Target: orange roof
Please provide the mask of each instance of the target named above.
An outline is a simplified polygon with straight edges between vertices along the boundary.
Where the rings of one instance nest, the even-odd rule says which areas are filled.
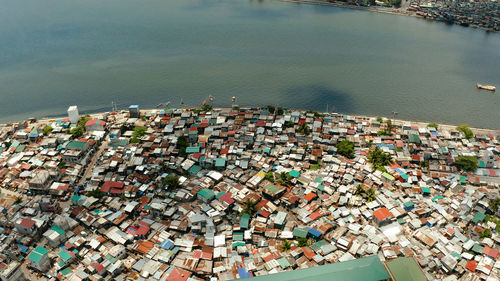
[[[316,194],[311,192],[304,196],[304,199],[308,201],[309,202],[316,197]]]
[[[377,219],[377,220],[381,221],[390,217],[393,217],[393,214],[385,207],[381,207],[383,208],[378,209],[373,212],[373,214]]]
[[[477,267],[477,263],[475,261],[471,260],[467,262],[466,267],[468,269],[473,272],[475,272],[475,271]]]

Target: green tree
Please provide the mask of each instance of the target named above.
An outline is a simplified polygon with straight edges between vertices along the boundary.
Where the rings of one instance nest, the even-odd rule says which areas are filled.
[[[186,152],[186,148],[187,148],[189,144],[187,138],[183,135],[182,135],[177,138],[176,147],[179,151],[179,155],[180,157],[184,157],[187,155]]]
[[[96,198],[101,198],[105,195],[104,194],[99,188],[97,188],[93,190],[88,192],[87,193],[88,196]]]
[[[140,143],[140,139],[135,136],[134,136],[130,139],[130,143],[133,144]]]
[[[277,110],[277,115],[283,115],[284,113],[284,111],[282,107],[278,107]]]
[[[265,175],[265,179],[273,183],[275,182],[274,175],[274,173],[272,172],[267,172]]]
[[[266,106],[266,107],[271,114],[275,114],[274,113],[276,109],[275,106],[271,105],[270,105]]]
[[[51,126],[47,125],[43,128],[43,135],[46,136],[50,135],[53,129]]]
[[[282,252],[286,252],[290,250],[292,244],[288,240],[284,240],[280,246],[281,253]]]
[[[279,174],[278,181],[277,179],[278,184],[289,187],[290,186],[292,185],[291,179],[292,181],[293,177],[289,173],[283,172]]]
[[[66,162],[63,160],[61,160],[58,165],[58,168],[61,169],[65,166]]]
[[[492,235],[491,231],[489,229],[485,229],[484,231],[479,233],[479,238],[481,239],[486,238],[490,238]]]
[[[470,171],[468,172],[475,171],[478,167],[478,161],[476,157],[472,156],[459,156],[455,162],[454,163],[455,166],[459,169],[465,171]]]
[[[500,197],[496,197],[496,198],[490,201],[489,204],[490,209],[495,213],[496,213],[500,205]]]
[[[163,180],[163,184],[173,190],[177,189],[181,186],[179,181],[179,177],[175,175],[169,175]]]
[[[353,158],[354,156],[354,143],[350,141],[346,140],[344,140],[336,144],[337,149],[337,153],[347,158]]]
[[[293,121],[289,120],[290,121],[286,121],[283,126],[284,128],[284,129],[293,127],[294,125]]]
[[[300,237],[296,239],[298,243],[298,246],[301,247],[307,246],[311,245],[311,241],[309,239]]]
[[[77,126],[80,127],[85,128],[86,123],[91,119],[91,116],[90,115],[87,115],[80,117],[78,121]]]
[[[378,169],[380,167],[391,164],[392,163],[392,159],[390,155],[390,154],[383,152],[380,148],[376,147],[368,153],[368,160],[372,165],[374,169]]]
[[[310,130],[309,126],[305,123],[301,124],[297,130],[300,133],[305,135],[309,135],[310,134]]]
[[[383,118],[381,117],[377,117],[376,120],[378,123],[383,123]]]
[[[465,138],[469,139],[474,137],[474,135],[472,131],[469,126],[470,125],[464,124],[461,125],[455,128],[460,132],[462,132],[465,137]]]
[[[19,204],[23,201],[22,197],[16,197],[15,204]]]
[[[139,126],[134,128],[133,136],[137,138],[140,138],[144,136],[147,130],[147,128],[143,126]]]
[[[245,213],[251,216],[252,217],[257,211],[257,202],[250,199],[249,199],[243,203],[243,208],[242,213]]]
[[[71,129],[70,133],[71,133],[73,137],[77,138],[82,136],[84,132],[84,128],[79,126],[77,127],[76,127],[72,129]]]
[[[435,130],[438,130],[439,126],[437,123],[430,123],[426,125],[428,126],[426,127],[431,128],[435,128]]]

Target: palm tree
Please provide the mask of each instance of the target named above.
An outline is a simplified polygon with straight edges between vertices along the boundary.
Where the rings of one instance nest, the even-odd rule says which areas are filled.
[[[368,202],[370,202],[374,200],[375,200],[376,196],[375,194],[375,190],[373,188],[369,188],[371,189],[366,190],[365,196],[365,200]]]
[[[250,199],[247,200],[247,201],[243,203],[243,209],[242,213],[245,213],[251,216],[253,216],[257,211],[257,207],[256,209],[257,203],[257,202]]]
[[[291,246],[291,242],[287,241],[289,240],[284,240],[280,246],[281,253],[282,252],[288,252],[286,251],[290,250]]]

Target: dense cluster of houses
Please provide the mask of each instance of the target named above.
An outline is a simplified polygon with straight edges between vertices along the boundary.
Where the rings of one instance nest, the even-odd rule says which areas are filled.
[[[349,261],[369,256],[388,262],[404,257],[414,260],[422,278],[429,280],[499,280],[500,265],[499,132],[485,130],[468,139],[451,127],[436,128],[399,121],[389,125],[379,119],[308,111],[290,111],[272,108],[208,108],[204,110],[177,109],[140,111],[137,105],[126,111],[80,116],[75,106],[68,109],[69,119],[33,120],[0,126],[0,280],[33,280],[34,276],[47,280],[228,280],[261,276]],[[375,170],[366,155],[376,147],[391,155],[393,162]],[[459,171],[454,163],[459,156],[472,156],[478,159],[478,169],[472,172]],[[346,158],[338,153],[337,142],[348,140],[354,144],[354,157]],[[75,126],[86,126],[83,136],[72,133]],[[375,190],[372,198],[360,196],[360,190]],[[392,126],[392,134],[379,134],[388,127]]]

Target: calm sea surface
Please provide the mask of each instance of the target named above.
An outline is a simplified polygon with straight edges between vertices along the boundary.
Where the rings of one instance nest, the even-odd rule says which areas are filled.
[[[121,108],[135,103],[146,109],[168,101],[177,107],[182,99],[187,104],[197,105],[209,95],[213,95],[217,106],[229,105],[231,96],[237,96],[239,105],[280,105],[291,108],[327,110],[344,113],[389,116],[393,110],[399,112],[398,118],[458,124],[465,123],[475,126],[500,129],[500,90],[495,93],[475,90],[475,83],[490,83],[500,88],[500,34],[413,18],[346,9],[269,1],[225,0],[0,0],[0,122],[17,121],[23,118],[65,114],[68,105],[77,104],[82,111],[110,110],[112,100]]]

